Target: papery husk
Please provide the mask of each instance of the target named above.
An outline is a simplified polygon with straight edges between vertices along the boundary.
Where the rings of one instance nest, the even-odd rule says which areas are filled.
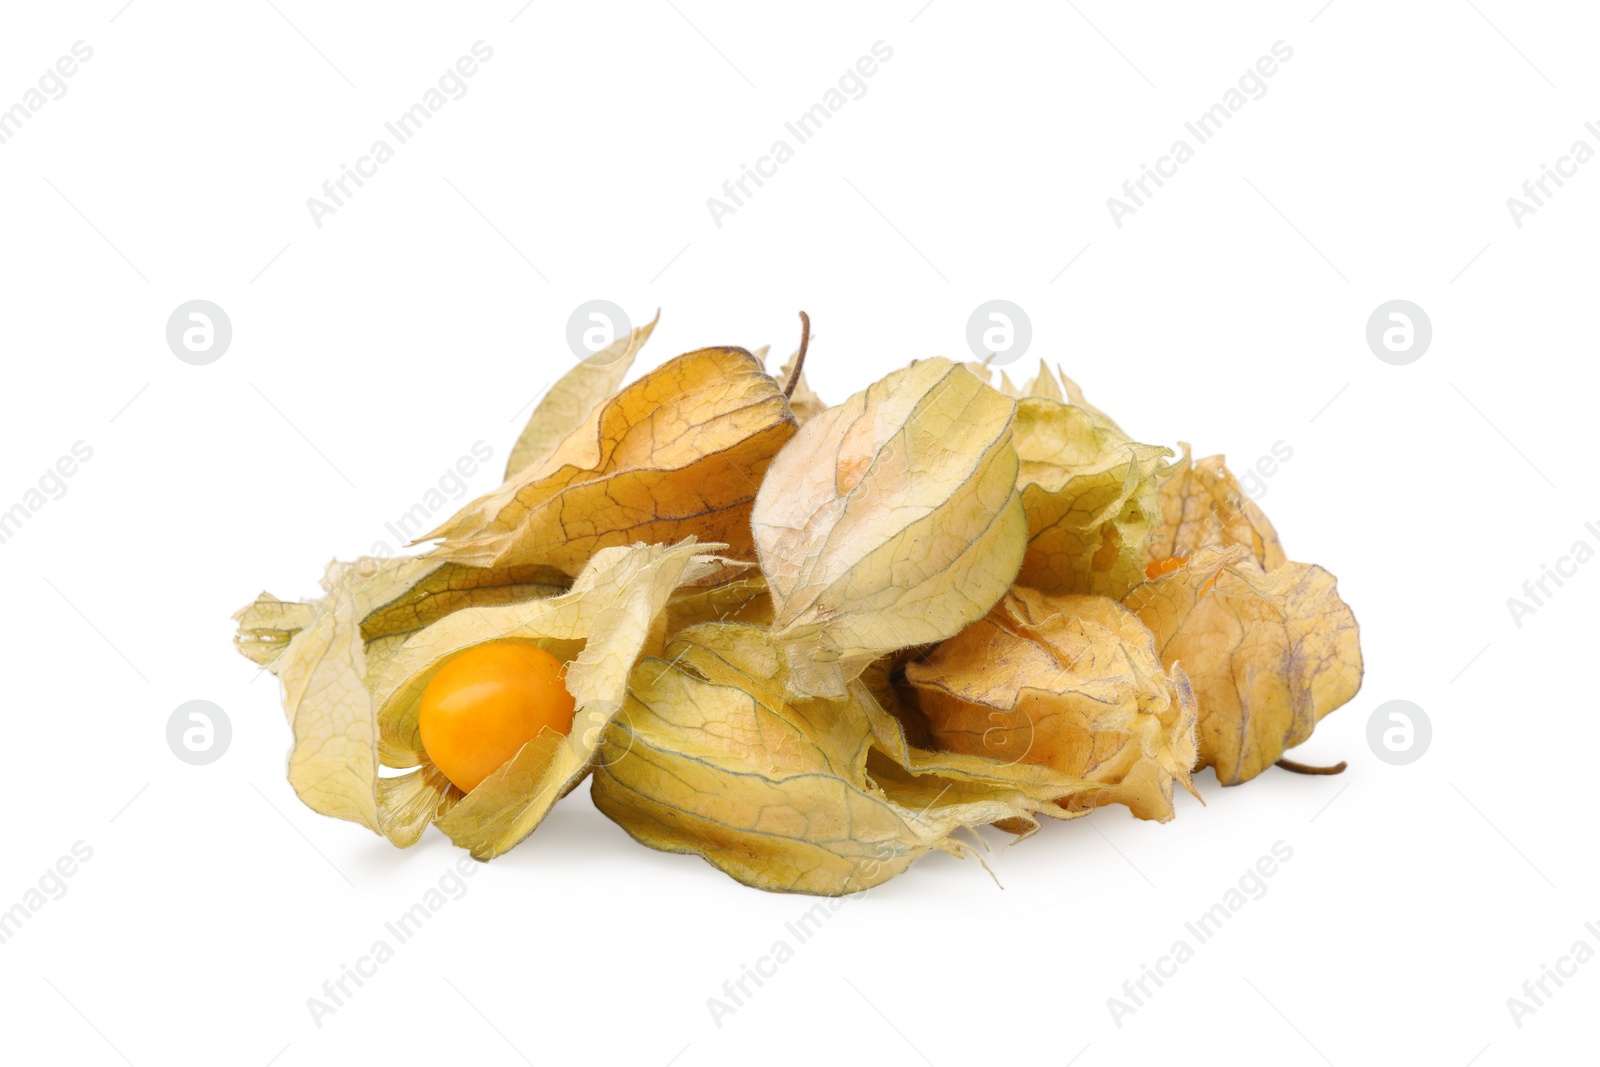
[[[661,659],[643,659],[633,673],[626,708],[610,724],[591,788],[597,808],[650,848],[699,855],[740,882],[763,889],[834,896],[869,889],[902,871],[932,849],[965,856],[973,846],[952,836],[959,829],[999,821],[1034,822],[1035,815],[1060,813],[1056,801],[1094,787],[1056,775],[1026,773],[986,777],[974,760],[970,767],[936,756],[920,766],[902,743],[896,755],[880,750],[892,722],[862,685],[853,684],[841,700],[793,696],[786,667],[766,628],[747,624],[707,623],[680,631]]]
[[[463,566],[425,557],[362,558],[350,563],[331,562],[322,583],[326,592],[338,584],[345,569],[351,569],[349,590],[356,598],[362,636],[371,655],[371,644],[382,639],[405,636],[448,614],[466,607],[504,603],[555,595],[571,585],[569,577],[549,567],[524,566],[490,569]],[[238,626],[234,641],[239,653],[265,667],[270,666],[315,615],[317,602],[286,602],[264,591],[255,601],[233,614]]]
[[[1049,593],[1076,593],[1120,597],[1145,578],[1145,541],[1158,512],[1158,480],[1171,449],[1135,442],[1097,411],[1052,398],[1064,393],[1042,363],[1039,377],[1051,385],[1042,391],[1038,379],[1029,386],[1035,392],[1019,400],[1014,441],[1020,461],[1018,483],[1028,522],[1028,548],[1016,581]]]
[[[674,593],[667,606],[667,633],[669,637],[690,626],[707,622],[740,622],[769,626],[773,617],[771,600],[765,579],[757,571],[746,576],[707,587],[685,587]]]
[[[331,562],[322,580],[325,598],[309,602],[285,602],[265,592],[233,616],[239,627],[234,640],[239,652],[274,673],[281,673],[278,662],[298,634],[320,618],[325,626],[333,608],[328,598],[336,594],[352,599],[350,610],[359,623],[363,675],[369,687],[391,654],[411,635],[447,614],[468,608],[520,602],[558,595],[571,581],[551,568],[526,566],[484,569],[419,557],[382,558],[364,557],[353,562]],[[420,765],[419,746],[396,747],[379,735],[379,758],[383,766],[402,769]],[[297,655],[314,657],[323,648],[328,635],[304,642]],[[412,783],[409,776],[401,776],[389,788],[397,790]],[[285,709],[293,724],[293,704],[285,702]]]
[[[325,579],[326,597],[312,604],[293,606],[265,597],[239,613],[246,649],[263,655],[289,633],[268,667],[279,676],[294,740],[288,778],[299,798],[316,812],[363,824],[403,847],[414,843],[432,821],[480,859],[496,855],[527,836],[553,804],[585,774],[601,731],[622,700],[628,671],[643,652],[659,650],[665,634],[666,603],[676,587],[726,563],[712,554],[724,547],[687,539],[676,546],[643,545],[603,550],[564,593],[507,601],[508,586],[485,585],[491,572],[453,576],[435,560],[392,560],[333,565]],[[461,793],[428,761],[415,723],[422,690],[443,661],[475,644],[509,638],[530,639],[569,663],[565,678],[578,703],[573,729],[567,736],[546,730],[468,795]],[[418,768],[407,775],[385,775],[383,768]],[[370,639],[363,636],[363,620],[377,631]],[[368,649],[383,651],[379,663]]]
[[[1184,441],[1182,458],[1165,473],[1158,490],[1160,519],[1145,545],[1144,554],[1147,564],[1192,556],[1214,536],[1220,536],[1222,545],[1244,545],[1264,570],[1273,570],[1288,561],[1275,528],[1260,507],[1242,488],[1220,454],[1191,462],[1189,445]]]
[[[935,358],[915,363],[809,420],[771,466],[752,515],[756,543],[774,607],[773,636],[782,649],[796,695],[843,697],[847,683],[884,651],[945,638],[984,613],[1012,581],[1024,547],[1025,521],[1015,489],[1017,461],[1011,440],[1014,404],[955,363]]]
[[[1103,785],[1078,801],[1092,805],[1125,804],[1137,817],[1165,821],[1173,817],[1174,785],[1193,791],[1190,773],[1195,761],[1196,700],[1181,666],[1164,670],[1149,632],[1136,616],[1109,598],[1072,595],[1054,596],[1018,586],[980,620],[904,667],[904,676],[934,744],[942,750],[1016,763],[1038,764]]]
[[[545,729],[469,793],[436,825],[455,842],[481,860],[502,854],[533,831],[557,801],[586,775],[604,729],[623,701],[629,672],[641,656],[658,651],[665,636],[666,605],[675,589],[724,564],[715,554],[726,546],[687,539],[674,545],[639,545],[601,549],[565,594],[545,600],[455,613],[413,636],[391,657],[375,687],[377,721],[383,733],[396,747],[421,746],[418,718],[422,695],[437,670],[458,653],[486,641],[517,639],[532,641],[566,663],[565,684],[577,703],[572,728],[566,735]]]
[[[1219,546],[1212,531],[1212,545],[1197,550],[1181,569],[1138,586],[1123,600],[1153,632],[1163,663],[1183,663],[1199,701],[1199,766],[1214,766],[1219,783],[1232,786],[1251,779],[1275,763],[1286,750],[1304,742],[1322,718],[1351,699],[1359,689],[1364,669],[1355,615],[1338,595],[1334,576],[1319,566],[1288,561],[1267,572],[1246,545]]]
[[[749,352],[739,348],[706,348],[679,357],[646,374],[595,408],[546,458],[523,469],[495,491],[473,501],[421,540],[444,539],[429,555],[477,566],[544,564],[574,575],[600,549],[640,542],[664,543],[690,535],[727,544],[733,559],[754,561],[749,512],[769,463],[797,426],[780,388]]]
[[[287,768],[290,785],[303,802],[315,812],[361,824],[404,848],[415,843],[428,823],[461,795],[440,775],[423,772],[382,778],[379,731],[371,700],[369,648],[387,647],[400,637],[388,632],[367,641],[362,632],[362,622],[380,613],[399,602],[419,608],[430,600],[412,593],[431,578],[440,580],[438,561],[364,559],[353,563],[331,563],[323,579],[324,597],[312,603],[288,604],[265,594],[235,615],[241,626],[235,642],[242,652],[276,675],[282,685],[284,707],[294,739]],[[508,586],[485,586],[501,596]]]
[[[1023,386],[1017,386],[1001,368],[999,390],[1014,399],[1035,396],[1062,401],[1089,412],[1103,425],[1122,432],[1120,427],[1105,412],[1088,402],[1081,387],[1058,366],[1053,374],[1041,358],[1038,373]],[[967,363],[985,382],[991,382],[991,375],[994,369],[989,363]]]

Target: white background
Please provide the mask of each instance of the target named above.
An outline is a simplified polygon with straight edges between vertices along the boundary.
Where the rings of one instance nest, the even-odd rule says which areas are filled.
[[[0,510],[17,502],[80,439],[94,454],[1,550],[7,784],[0,909],[17,902],[80,839],[94,854],[0,951],[0,1044],[8,1061],[98,1064],[531,1063],[1041,1063],[1506,1064],[1589,1060],[1600,962],[1583,967],[1518,1028],[1505,1002],[1600,922],[1592,827],[1596,565],[1586,565],[1518,628],[1505,603],[1600,520],[1579,430],[1593,426],[1593,258],[1600,162],[1580,171],[1519,229],[1505,203],[1600,118],[1594,13],[1577,4],[1468,3],[1016,4],[736,5],[697,0],[463,5],[106,0],[5,8],[0,39],[0,106],[12,105],[79,39],[95,54],[0,151],[4,399]],[[991,857],[1002,891],[977,864],[935,856],[842,909],[739,1011],[715,1026],[706,1005],[814,902],[744,889],[699,860],[643,850],[575,792],[532,839],[492,865],[319,1028],[306,1005],[451,867],[458,853],[435,831],[409,852],[301,807],[283,779],[289,739],[271,679],[232,652],[230,613],[261,591],[310,597],[326,560],[366,553],[480,439],[495,453],[469,491],[492,489],[529,402],[572,362],[563,335],[572,308],[598,296],[662,321],[636,372],[706,343],[793,348],[798,308],[814,318],[809,379],[834,402],[916,356],[966,356],[965,321],[977,303],[1002,296],[1031,315],[1033,344],[1140,439],[1226,452],[1241,469],[1282,441],[1293,450],[1262,498],[1292,557],[1327,565],[1362,622],[1366,685],[1296,755],[1352,764],[1340,779],[1273,774],[1224,792],[1207,773],[1167,826],[1106,810]],[[305,204],[480,39],[495,52],[455,99],[319,229]],[[1121,229],[1105,203],[1281,39],[1294,58]],[[706,204],[881,39],[894,56],[747,204],[715,226]],[[1120,1028],[1106,1003],[1281,840],[1294,858]],[[1417,301],[1433,320],[1433,346],[1409,367],[1380,363],[1363,339],[1371,310],[1394,297]],[[168,314],[195,297],[227,309],[235,339],[214,365],[186,366],[165,345]],[[1409,767],[1380,762],[1365,740],[1373,709],[1397,697],[1419,703],[1433,721],[1433,746]],[[227,709],[234,741],[220,762],[192,768],[166,748],[168,715],[196,697]]]

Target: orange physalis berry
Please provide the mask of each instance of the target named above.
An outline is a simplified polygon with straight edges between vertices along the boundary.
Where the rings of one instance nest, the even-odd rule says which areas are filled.
[[[571,730],[576,701],[564,686],[564,667],[552,655],[531,641],[513,639],[488,642],[465,650],[446,662],[429,682],[420,700],[419,731],[428,757],[456,787],[468,793],[547,727],[563,736]]]
[[[1166,559],[1149,562],[1146,567],[1146,576],[1148,580],[1154,580],[1178,570],[1188,563],[1188,556],[1175,556]]]

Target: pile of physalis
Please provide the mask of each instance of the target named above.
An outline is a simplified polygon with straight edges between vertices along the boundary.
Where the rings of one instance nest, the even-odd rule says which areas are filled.
[[[1119,803],[1141,819],[1170,820],[1175,788],[1209,765],[1224,786],[1253,779],[1280,759],[1357,690],[1363,672],[1356,621],[1323,568],[1288,560],[1270,523],[1217,456],[1199,460],[1135,440],[1048,368],[1021,390],[985,365],[920,359],[832,407],[802,380],[805,342],[775,378],[758,355],[737,347],[701,348],[621,385],[653,322],[571,369],[542,399],[514,448],[502,486],[470,503],[423,540],[439,542],[425,555],[330,564],[319,600],[292,604],[264,594],[237,615],[239,650],[278,676],[293,737],[288,780],[306,806],[412,846],[431,824],[483,861],[512,849],[587,777],[596,807],[648,847],[699,855],[745,885],[835,896],[887,881],[929,850],[967,856],[985,825],[1025,838],[1041,825]]]

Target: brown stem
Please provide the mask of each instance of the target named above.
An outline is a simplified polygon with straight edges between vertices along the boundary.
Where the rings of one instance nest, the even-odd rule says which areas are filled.
[[[786,398],[791,398],[799,382],[809,342],[810,330],[810,324],[809,317],[806,312],[800,310],[799,314],[802,324],[802,334],[794,365],[787,383],[783,391]]]
[[[1309,775],[1338,775],[1347,769],[1347,761],[1342,761],[1332,766],[1316,766],[1301,763],[1287,759],[1280,759],[1275,765],[1281,768],[1298,774]]]

